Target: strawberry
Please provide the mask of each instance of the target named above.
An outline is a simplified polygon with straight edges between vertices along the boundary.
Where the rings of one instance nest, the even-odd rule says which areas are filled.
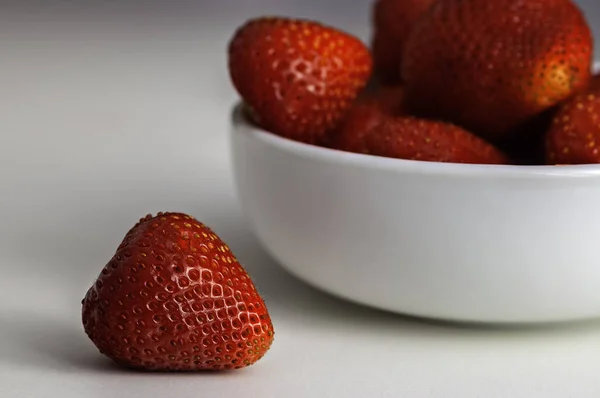
[[[154,217],[149,215],[139,221],[126,235],[112,258],[104,268],[82,301],[82,319],[85,332],[100,351],[119,364],[129,367],[147,370],[180,370],[235,369],[251,365],[260,359],[272,345],[274,333],[267,308],[248,275],[223,241],[206,226],[189,216],[181,213],[159,213]]]
[[[385,87],[375,92],[364,95],[355,102],[340,125],[338,130],[333,135],[333,141],[330,146],[335,149],[352,152],[368,154],[365,141],[366,136],[374,127],[383,122],[385,118],[401,114],[402,110],[402,89],[399,87]]]
[[[395,115],[399,115],[404,113],[404,89],[400,86],[391,86],[387,87],[382,87],[376,92],[373,95],[377,100],[383,110],[390,114]]]
[[[581,11],[571,0],[444,0],[435,2],[414,27],[407,40],[402,65],[402,76],[405,84],[407,105],[415,115],[453,122],[488,139],[494,140],[506,137],[520,125],[571,96],[588,84],[593,51],[591,31]]]
[[[592,83],[587,90],[578,94],[560,106],[553,120],[546,136],[546,155],[548,164],[593,164],[600,163],[600,82],[597,78]]]
[[[287,18],[264,18],[251,19],[238,29],[229,43],[228,58],[230,77],[235,88],[244,101],[252,110],[255,122],[265,129],[283,137],[311,144],[317,143],[327,134],[335,128],[359,93],[366,85],[372,70],[372,59],[368,48],[357,38],[339,30],[313,21]]]
[[[493,146],[482,139],[452,124],[406,116],[387,120],[376,127],[366,136],[366,143],[368,150],[372,155],[395,158],[437,162],[483,164],[507,164],[508,160],[505,155]]]
[[[404,46],[409,33],[416,21],[432,4],[434,0],[377,0],[373,6],[372,19],[374,27],[374,32],[371,43],[373,53],[375,74],[383,85],[398,85],[401,81],[400,68]]]

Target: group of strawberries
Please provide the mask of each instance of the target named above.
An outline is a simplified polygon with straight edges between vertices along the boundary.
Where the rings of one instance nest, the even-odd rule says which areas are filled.
[[[387,157],[427,161],[488,164],[567,164],[600,163],[596,137],[600,140],[600,80],[592,75],[593,40],[590,28],[580,9],[570,0],[375,0],[373,7],[373,34],[370,48],[353,35],[319,22],[302,19],[265,17],[249,20],[235,32],[228,47],[229,70],[232,82],[243,101],[248,118],[263,129],[289,139],[339,150]]]
[[[380,156],[428,161],[493,164],[546,162],[550,164],[600,163],[596,140],[600,135],[600,80],[591,76],[592,38],[584,17],[571,0],[380,0],[375,3],[373,55],[365,45],[351,35],[315,22],[282,18],[260,18],[249,21],[236,32],[229,49],[229,63],[232,81],[243,99],[248,117],[262,128],[289,139],[336,149]],[[141,219],[127,234],[82,300],[82,321],[85,331],[99,351],[123,366],[147,370],[217,370],[247,367],[262,358],[273,343],[274,331],[269,312],[249,275],[224,243],[208,226],[183,213],[161,213]],[[373,74],[379,83],[373,91],[365,89]]]

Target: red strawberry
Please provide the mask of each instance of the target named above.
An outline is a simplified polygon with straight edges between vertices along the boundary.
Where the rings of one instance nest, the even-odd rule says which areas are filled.
[[[372,155],[412,160],[439,162],[483,164],[505,164],[509,162],[506,156],[493,146],[480,138],[452,124],[409,117],[398,117],[400,118],[389,119],[372,130],[366,139],[367,148]]]
[[[223,241],[207,227],[188,215],[177,213],[158,213],[156,217],[147,216],[139,221],[127,234],[113,257],[103,269],[97,280],[88,291],[83,301],[82,318],[85,332],[101,352],[118,363],[129,367],[151,370],[193,370],[241,368],[253,364],[265,354],[272,344],[274,333],[269,314],[263,301],[250,278]]]
[[[368,153],[365,141],[366,135],[375,127],[384,121],[385,119],[402,113],[402,89],[399,87],[387,87],[379,90],[372,94],[365,95],[356,101],[351,108],[340,125],[339,129],[335,132],[331,146],[335,149],[351,152],[362,153]]]
[[[593,50],[590,28],[578,7],[570,0],[445,0],[435,2],[414,27],[407,40],[401,71],[406,91],[406,101],[412,112],[421,116],[453,122],[488,139],[503,138],[520,125],[571,96],[588,84]]]
[[[366,86],[372,70],[372,60],[368,48],[357,38],[339,30],[312,21],[286,18],[257,18],[249,21],[236,31],[229,45],[229,71],[232,82],[241,97],[252,110],[256,122],[263,128],[281,136],[307,143],[318,143],[329,132],[335,128],[360,91]]]
[[[383,110],[390,114],[395,115],[399,115],[404,113],[404,89],[400,86],[391,86],[389,87],[383,87],[378,90],[374,95]]]
[[[386,85],[396,85],[401,82],[400,69],[402,54],[407,37],[416,21],[432,4],[434,0],[377,0],[373,8],[373,14],[374,34],[372,40],[372,44],[375,72],[380,82]]]
[[[599,79],[595,79],[586,91],[578,94],[560,106],[554,117],[550,128],[546,136],[546,155],[548,164],[593,164],[600,163],[600,83]]]

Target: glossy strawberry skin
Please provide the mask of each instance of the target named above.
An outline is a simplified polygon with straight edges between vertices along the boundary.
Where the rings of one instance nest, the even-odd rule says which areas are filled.
[[[369,132],[389,117],[394,117],[403,113],[403,94],[400,86],[381,88],[374,92],[364,95],[355,102],[343,120],[338,129],[333,136],[331,147],[343,151],[367,154],[369,153],[366,143],[366,137]]]
[[[142,219],[128,232],[114,255],[105,267],[82,301],[82,320],[85,332],[102,353],[123,366],[146,370],[165,371],[220,370],[241,368],[251,365],[263,357],[272,344],[274,332],[268,310],[250,278],[223,241],[206,226],[189,216],[181,213],[159,213],[156,217],[148,216]]]
[[[228,46],[228,61],[231,80],[239,95],[251,109],[256,123],[263,128],[278,135],[298,141],[313,144],[318,143],[337,126],[344,114],[367,83],[372,71],[372,59],[369,49],[359,40],[349,34],[313,21],[285,18],[256,18],[248,21],[236,31]]]
[[[548,164],[595,164],[600,163],[600,81],[595,77],[592,83],[587,90],[578,94],[560,106],[553,120],[546,136],[546,155]]]
[[[373,54],[375,74],[383,85],[397,85],[401,83],[400,68],[405,42],[413,26],[418,19],[432,4],[434,0],[377,0],[374,4],[372,14],[374,33],[371,42]]]
[[[505,164],[509,162],[506,156],[493,146],[480,138],[452,124],[427,120],[407,116],[387,120],[372,130],[365,140],[370,154],[377,156],[413,160],[437,162],[480,164]]]
[[[452,122],[487,139],[495,140],[504,138],[519,126],[566,99],[588,84],[593,50],[591,31],[582,13],[571,0],[446,0],[435,2],[414,27],[407,40],[402,66],[402,75],[406,90],[406,100],[411,112],[420,116]]]

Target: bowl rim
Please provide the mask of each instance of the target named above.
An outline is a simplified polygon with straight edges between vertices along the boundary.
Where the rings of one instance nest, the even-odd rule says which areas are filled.
[[[521,178],[542,177],[559,178],[600,177],[600,164],[560,165],[504,165],[468,164],[412,160],[389,158],[350,152],[303,143],[277,135],[254,125],[247,119],[243,110],[243,101],[238,100],[233,107],[231,114],[233,134],[243,133],[258,141],[282,152],[326,163],[333,163],[367,169],[403,172],[411,172],[417,174],[429,174],[451,176],[496,178],[500,177]]]

